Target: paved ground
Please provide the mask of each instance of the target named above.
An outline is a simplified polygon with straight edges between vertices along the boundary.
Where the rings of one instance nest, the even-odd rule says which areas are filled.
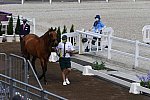
[[[71,84],[67,86],[62,86],[61,69],[60,71],[59,64],[57,63],[48,63],[48,70],[46,74],[48,85],[44,85],[43,82],[43,80],[41,80],[41,82],[44,88],[45,89],[51,92],[59,95],[69,99],[70,100],[149,100],[150,98],[149,96],[143,95],[137,95],[129,94],[129,89],[113,83],[109,81],[105,80],[95,76],[83,76],[82,73],[74,69],[72,71],[70,75],[70,78]],[[4,52],[8,54],[11,53],[17,54],[20,55],[20,47],[19,43],[3,43],[5,44],[0,44],[0,52]],[[38,75],[41,74],[41,68],[39,63],[37,60],[36,64],[36,68],[38,72]],[[28,80],[36,85],[37,85],[34,80]],[[30,77],[32,77],[31,75]]]
[[[92,26],[94,19],[94,18],[96,14],[100,14],[103,22],[106,26],[111,27],[116,31],[113,35],[121,37],[130,39],[135,40],[135,39],[142,40],[142,36],[141,31],[144,25],[149,24],[150,20],[150,14],[149,16],[150,10],[150,2],[148,1],[143,1],[141,2],[140,0],[136,2],[116,2],[113,0],[114,1],[110,1],[110,3],[102,2],[84,2],[80,4],[76,2],[52,3],[54,4],[50,5],[47,3],[34,3],[36,2],[30,3],[26,3],[23,5],[17,5],[19,4],[11,5],[1,5],[0,8],[1,10],[11,12],[16,15],[22,15],[28,17],[35,18],[36,20],[36,34],[40,35],[47,31],[48,27],[54,26],[56,27],[61,26],[62,29],[65,24],[68,28],[68,32],[72,24],[76,25],[75,26],[75,29],[81,29],[83,28],[87,30]]]
[[[87,30],[91,27],[94,20],[94,18],[96,14],[100,14],[102,18],[102,20],[108,27],[112,27],[115,31],[113,35],[120,37],[134,40],[138,40],[142,41],[142,35],[141,33],[142,27],[150,22],[150,14],[149,16],[150,10],[150,2],[147,0],[143,1],[139,0],[136,2],[116,2],[113,0],[111,0],[110,3],[100,2],[84,2],[80,4],[76,3],[77,2],[53,3],[54,4],[50,5],[47,3],[34,3],[36,2],[30,3],[26,3],[23,5],[1,5],[0,8],[1,10],[11,12],[16,15],[22,15],[27,17],[36,18],[36,34],[41,35],[45,33],[43,32],[46,32],[48,28],[52,26],[56,27],[61,26],[61,30],[64,24],[68,27],[68,32],[71,24],[75,24],[75,29],[79,29],[79,30],[83,28]],[[13,50],[13,47],[12,49],[10,44],[10,52],[14,53],[18,53],[19,52]],[[120,57],[121,59],[124,57],[117,56],[117,61],[120,61]],[[124,58],[123,60],[124,62],[128,59]],[[136,100],[130,98],[126,100]],[[99,91],[96,93],[102,92],[104,91]],[[4,50],[6,51],[4,52],[9,51],[9,50]],[[105,100],[109,100],[111,99],[107,99]]]

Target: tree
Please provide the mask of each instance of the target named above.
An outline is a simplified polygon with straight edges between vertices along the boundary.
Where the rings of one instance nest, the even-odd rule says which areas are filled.
[[[69,33],[74,32],[74,25],[72,24],[70,31],[71,32]]]
[[[20,30],[20,20],[19,15],[17,21],[17,22],[15,30],[15,34],[19,34]]]
[[[71,32],[69,33],[74,32],[74,25],[72,24],[70,31]],[[74,38],[72,36],[71,39],[71,43],[73,43]]]
[[[2,24],[0,20],[0,36],[2,36],[2,32],[1,30],[2,28]]]
[[[67,29],[65,25],[64,26],[64,30],[63,28],[62,34],[67,33]]]
[[[10,17],[7,29],[7,34],[9,35],[13,35],[13,17],[11,15],[11,19]]]
[[[61,32],[60,27],[58,27],[57,34],[57,39],[58,43],[61,42]]]

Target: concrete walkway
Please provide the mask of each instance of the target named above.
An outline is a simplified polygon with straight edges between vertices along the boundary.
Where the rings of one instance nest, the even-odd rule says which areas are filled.
[[[105,62],[105,67],[115,70],[116,71],[101,71],[107,74],[122,78],[132,81],[136,82],[140,82],[140,81],[137,76],[137,75],[141,76],[145,75],[143,76],[147,75],[148,70],[147,72],[147,70],[136,69],[132,69],[128,67],[124,67],[125,65],[123,66],[117,62],[115,62],[119,64],[118,65],[113,63],[109,61],[103,60],[105,59],[101,58],[96,57],[98,58],[90,57],[88,55],[88,57],[84,55],[77,55],[73,56],[73,58],[78,59],[82,61],[89,62],[89,63],[93,63],[95,61],[99,61],[97,62],[101,63],[101,61]],[[72,62],[72,66],[82,66],[84,65],[77,64],[74,62]]]

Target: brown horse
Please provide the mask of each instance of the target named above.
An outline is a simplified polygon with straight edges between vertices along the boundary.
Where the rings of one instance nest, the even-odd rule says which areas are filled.
[[[55,29],[52,28],[48,30],[45,34],[40,37],[36,36],[38,35],[33,34],[29,34],[24,37],[23,38],[23,42],[22,40],[23,45],[23,49],[22,52],[25,58],[30,60],[30,56],[32,56],[33,57],[31,62],[34,69],[37,74],[35,67],[35,61],[37,57],[38,59],[39,57],[40,61],[42,68],[43,73],[42,74],[39,78],[39,80],[43,78],[41,77],[44,77],[44,83],[47,84],[46,78],[45,76],[47,69],[47,65],[49,57],[51,54],[52,48],[57,46],[58,44],[57,40],[57,36],[56,29]]]

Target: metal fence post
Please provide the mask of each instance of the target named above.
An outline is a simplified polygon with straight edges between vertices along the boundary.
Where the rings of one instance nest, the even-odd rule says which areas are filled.
[[[41,100],[44,100],[44,90],[41,90]]]
[[[5,63],[4,67],[6,68],[5,71],[5,75],[8,75],[9,73],[8,71],[9,67],[8,69],[9,64],[7,63],[9,63],[8,58],[6,54],[4,54],[5,58]]]
[[[138,63],[139,51],[139,44],[138,46],[139,42],[140,41],[136,40],[135,45],[135,63],[133,69],[136,67],[138,67]]]
[[[13,79],[11,77],[10,79],[9,86],[10,84],[9,90],[10,96],[10,100],[12,100],[13,96]]]
[[[25,81],[24,79],[25,83],[29,84],[28,83],[28,64],[26,60],[24,60],[24,64],[25,74],[24,72]],[[27,92],[25,94],[25,100],[27,100],[28,95]],[[27,91],[28,91],[28,87],[26,85],[25,87],[26,91]]]
[[[12,60],[10,56],[9,59],[9,75],[7,76],[12,77]]]

